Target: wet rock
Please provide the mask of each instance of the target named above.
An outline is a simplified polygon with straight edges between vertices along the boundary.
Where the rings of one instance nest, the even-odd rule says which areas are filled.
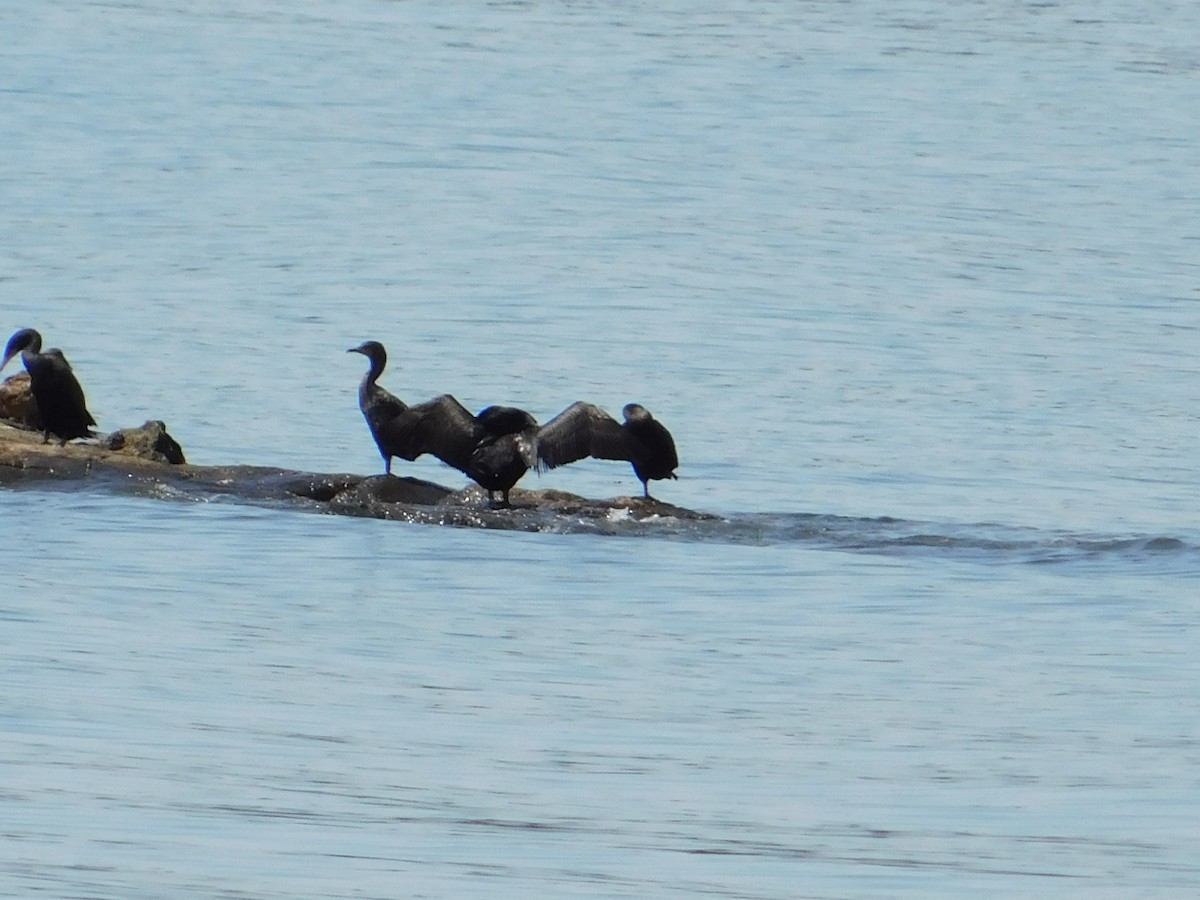
[[[331,498],[331,504],[335,511],[358,515],[376,515],[387,518],[385,507],[398,505],[411,506],[434,506],[452,493],[449,489],[434,483],[415,478],[390,475],[379,475],[364,478],[348,489]]]
[[[282,487],[291,495],[325,503],[331,502],[334,498],[356,487],[365,479],[361,476],[345,475],[327,475],[313,474],[291,478],[283,482]]]
[[[144,459],[176,465],[180,465],[186,462],[182,449],[167,431],[164,422],[157,420],[146,421],[140,428],[121,429],[110,434],[102,439],[102,446],[109,450]]]
[[[32,394],[29,374],[23,371],[6,378],[0,385],[0,417],[20,426],[39,431],[43,428],[42,421]]]
[[[183,464],[183,455],[161,422],[153,421],[139,428],[122,430],[99,440],[42,443],[42,434],[0,422],[0,487],[86,479],[92,489],[103,488],[122,494],[174,500],[228,498],[248,504],[421,524],[533,532],[610,534],[703,534],[707,522],[718,517],[639,497],[593,500],[560,491],[515,489],[511,492],[512,508],[492,508],[483,490],[474,484],[458,491],[413,477],[312,473],[258,466],[202,466]]]
[[[591,499],[559,490],[548,489],[536,491],[513,491],[512,496],[514,505],[527,502],[539,509],[565,515],[612,519],[617,514],[633,520],[643,520],[657,517],[690,520],[716,520],[717,516],[681,507],[652,498],[623,496],[609,499]]]

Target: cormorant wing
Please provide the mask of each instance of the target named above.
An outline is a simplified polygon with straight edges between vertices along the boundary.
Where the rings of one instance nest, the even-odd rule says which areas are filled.
[[[598,406],[580,401],[568,407],[539,429],[537,439],[538,471],[559,467],[589,456],[609,460],[631,460],[631,451],[627,437],[621,425]]]
[[[425,453],[430,453],[461,471],[465,471],[479,437],[479,428],[473,415],[452,395],[445,394],[423,403],[408,407],[400,415],[383,424],[382,434],[389,448],[398,456],[413,460]]]
[[[397,397],[378,385],[373,385],[369,400],[369,417],[381,425],[385,425],[389,421],[405,412],[409,407]]]
[[[503,438],[510,438],[508,444],[528,469],[537,465],[537,456],[536,452],[538,425],[536,419],[526,411],[518,408],[492,405],[482,410],[475,416],[481,433],[476,455],[488,445],[500,443]]]

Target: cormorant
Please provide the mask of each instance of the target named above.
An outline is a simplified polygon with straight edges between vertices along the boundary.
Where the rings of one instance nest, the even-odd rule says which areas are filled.
[[[61,445],[74,438],[92,436],[89,426],[97,424],[87,409],[83,391],[62,351],[56,348],[41,351],[42,339],[37,330],[26,328],[18,331],[8,341],[0,371],[17,353],[21,353],[23,363],[30,376],[31,391],[39,409],[44,428],[43,443],[48,442],[51,433],[59,438]]]
[[[376,383],[386,366],[387,356],[383,345],[376,341],[368,341],[347,351],[361,353],[370,359],[370,368],[359,386],[359,406],[385,463],[385,471],[390,474],[392,456],[413,461],[423,454],[429,453],[469,476],[488,491],[489,502],[494,503],[494,491],[502,491],[501,506],[509,506],[509,491],[536,462],[537,421],[525,411],[510,407],[490,406],[473,416],[453,395],[445,394],[423,403],[409,406]]]
[[[538,422],[528,412],[512,407],[488,406],[474,418],[481,432],[464,472],[488,491],[489,504],[495,505],[494,491],[502,492],[501,508],[510,508],[509,492],[526,472],[536,464]]]
[[[629,403],[623,409],[624,423],[620,424],[598,406],[580,401],[571,405],[539,429],[537,441],[538,467],[542,469],[556,468],[589,456],[600,459],[629,461],[642,484],[644,498],[653,499],[648,491],[648,480],[675,479],[674,471],[679,465],[675,445],[670,432],[639,404]]]
[[[382,344],[376,341],[367,341],[347,351],[364,354],[370,362],[369,370],[360,383],[358,394],[359,407],[368,425],[370,431],[385,462],[385,473],[390,474],[392,456],[401,454],[386,447],[382,436],[384,426],[392,419],[407,411],[407,405],[376,383],[387,363],[387,354]],[[415,459],[415,456],[405,458]]]

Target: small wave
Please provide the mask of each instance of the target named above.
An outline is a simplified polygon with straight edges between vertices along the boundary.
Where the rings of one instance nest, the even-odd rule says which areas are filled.
[[[1136,566],[1146,571],[1200,575],[1200,535],[1121,535],[1079,534],[993,524],[940,523],[884,517],[867,518],[808,513],[758,513],[713,515],[634,496],[595,501],[555,490],[515,491],[513,509],[491,509],[480,489],[473,487],[457,492],[433,483],[408,478],[300,473],[268,468],[242,467],[189,467],[183,473],[171,467],[136,473],[102,467],[51,478],[41,471],[38,478],[4,484],[11,489],[78,490],[81,477],[90,489],[164,500],[238,503],[347,516],[379,518],[417,524],[561,534],[579,534],[736,544],[786,544],[877,555],[942,558],[983,563],[1056,565],[1086,563]]]
[[[992,524],[965,525],[907,521],[891,518],[858,518],[809,514],[784,514],[737,517],[727,520],[731,529],[744,537],[752,534],[760,541],[770,543],[798,543],[857,552],[903,556],[932,556],[1001,563],[1054,564],[1090,561],[1162,562],[1175,560],[1200,572],[1200,542],[1167,535],[1126,536],[1122,537],[1047,531]]]

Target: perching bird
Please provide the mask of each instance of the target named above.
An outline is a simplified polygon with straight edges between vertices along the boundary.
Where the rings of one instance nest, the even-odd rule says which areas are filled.
[[[489,503],[495,505],[494,491],[502,492],[501,507],[510,508],[509,492],[526,472],[536,464],[538,423],[527,411],[510,407],[490,406],[481,411],[475,418],[481,432],[465,472],[488,492]]]
[[[675,479],[674,471],[679,465],[674,441],[669,431],[639,404],[629,403],[623,409],[624,423],[620,424],[599,407],[585,402],[575,402],[538,430],[537,447],[539,469],[557,468],[588,456],[601,459],[629,461],[642,484],[644,497],[652,499],[648,491],[648,480]]]
[[[370,362],[369,370],[360,383],[358,394],[359,407],[368,425],[370,431],[385,462],[385,472],[390,475],[392,455],[401,455],[392,449],[390,453],[382,439],[383,426],[388,422],[408,410],[407,405],[376,383],[387,363],[387,354],[382,344],[376,341],[367,341],[347,351],[364,354]]]
[[[494,491],[502,491],[502,506],[509,506],[509,491],[536,462],[536,420],[525,411],[509,407],[490,406],[474,416],[453,396],[446,394],[410,407],[376,383],[386,364],[387,356],[383,345],[376,341],[368,341],[348,351],[364,354],[370,361],[370,368],[359,386],[359,406],[385,463],[385,471],[390,474],[392,456],[411,461],[426,453],[432,454],[470,477],[487,490],[490,502],[494,502]]]
[[[41,352],[42,338],[36,330],[27,328],[17,331],[8,342],[0,371],[17,353],[21,353],[23,363],[30,376],[30,386],[43,422],[43,444],[54,434],[63,445],[70,439],[92,436],[89,426],[97,424],[87,409],[83,391],[62,351],[54,347]]]

